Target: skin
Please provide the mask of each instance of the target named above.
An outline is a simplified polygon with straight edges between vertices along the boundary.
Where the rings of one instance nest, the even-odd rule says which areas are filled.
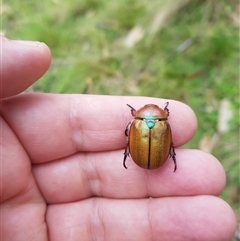
[[[1,108],[1,240],[16,241],[63,241],[83,240],[88,241],[135,241],[179,240],[230,241],[236,226],[234,213],[228,204],[217,197],[223,190],[226,179],[224,171],[218,160],[211,155],[198,150],[179,149],[178,147],[189,141],[196,131],[197,123],[195,115],[189,107],[182,103],[170,99],[171,113],[169,119],[173,135],[178,165],[177,171],[173,174],[173,162],[169,159],[161,168],[151,171],[142,169],[135,165],[131,158],[127,159],[127,171],[122,165],[123,154],[126,143],[124,132],[126,125],[132,118],[126,103],[138,108],[147,103],[153,103],[163,107],[166,100],[142,97],[75,95],[36,94],[19,94],[40,78],[47,70],[51,61],[51,52],[45,44],[33,42],[18,42],[2,39],[1,92],[2,99]]]

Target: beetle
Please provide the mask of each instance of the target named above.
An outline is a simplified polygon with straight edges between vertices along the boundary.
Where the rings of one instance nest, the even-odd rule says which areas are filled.
[[[131,156],[133,160],[136,164],[142,168],[147,169],[155,169],[163,165],[166,161],[169,155],[171,157],[174,163],[174,172],[176,171],[177,167],[176,155],[174,145],[172,140],[172,136],[170,124],[168,123],[169,109],[167,108],[170,102],[166,102],[164,109],[162,109],[158,106],[154,104],[148,104],[137,110],[128,104],[126,105],[131,108],[131,113],[134,118],[127,126],[125,130],[125,134],[127,137],[127,145],[125,149],[123,161],[123,165],[127,170],[126,161],[127,157]]]

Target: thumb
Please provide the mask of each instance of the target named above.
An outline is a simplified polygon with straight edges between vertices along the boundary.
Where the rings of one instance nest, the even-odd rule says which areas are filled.
[[[0,67],[0,97],[3,98],[18,94],[25,90],[37,80],[46,72],[50,65],[51,61],[51,53],[49,48],[43,43],[31,41],[13,41],[1,36],[0,39],[2,50],[0,53],[0,58],[1,62]]]

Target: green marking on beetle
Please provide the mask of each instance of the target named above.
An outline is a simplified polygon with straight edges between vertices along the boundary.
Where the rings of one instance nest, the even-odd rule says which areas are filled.
[[[155,126],[155,122],[151,121],[146,121],[146,124],[149,129],[151,129]]]

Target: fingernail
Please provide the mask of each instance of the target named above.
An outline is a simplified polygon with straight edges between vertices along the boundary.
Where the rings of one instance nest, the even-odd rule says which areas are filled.
[[[23,40],[11,40],[11,41],[21,44],[28,46],[35,47],[36,47],[42,42],[37,41],[33,41],[25,40],[27,41]]]

